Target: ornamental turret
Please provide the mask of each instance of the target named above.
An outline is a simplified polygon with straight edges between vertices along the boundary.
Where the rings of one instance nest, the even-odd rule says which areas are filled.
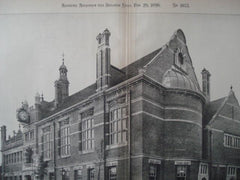
[[[58,107],[62,102],[63,104],[64,99],[69,96],[69,82],[67,77],[67,73],[68,71],[66,65],[64,63],[64,56],[63,54],[62,64],[59,69],[59,80],[55,81],[55,106]]]

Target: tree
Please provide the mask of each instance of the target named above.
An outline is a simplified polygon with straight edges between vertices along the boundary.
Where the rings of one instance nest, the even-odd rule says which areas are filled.
[[[99,161],[98,168],[98,177],[97,175],[98,179],[99,180],[100,180],[100,170],[101,164],[104,158],[104,140],[101,140],[101,144],[100,149],[95,148],[96,151],[98,156]]]
[[[37,170],[36,174],[40,180],[43,180],[44,179],[44,175],[47,175],[48,171],[47,172],[48,162],[43,160],[45,159],[44,158],[42,154],[39,158],[38,167],[37,165]]]

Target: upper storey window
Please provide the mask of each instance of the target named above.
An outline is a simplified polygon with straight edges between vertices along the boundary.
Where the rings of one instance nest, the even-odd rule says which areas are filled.
[[[93,150],[95,146],[94,135],[94,122],[93,113],[93,109],[91,109],[87,111],[80,114],[81,119],[79,123],[79,132],[80,130],[79,137],[79,150],[84,152],[85,151],[89,151]]]
[[[59,133],[59,154],[61,157],[65,157],[70,155],[70,127],[69,118],[68,118],[64,120],[59,122],[59,128],[60,126]]]
[[[34,140],[34,130],[32,130],[27,132],[24,134],[25,143],[26,142],[28,142]]]
[[[227,147],[234,148],[238,148],[239,150],[240,146],[240,137],[238,136],[236,136],[228,134],[224,134],[224,146]]]
[[[122,100],[122,103],[116,103],[110,108],[109,125],[109,145],[126,144],[127,140],[128,125],[127,106],[126,102],[125,101],[125,96]]]
[[[52,158],[51,157],[51,140],[52,142],[51,128],[52,127],[48,126],[42,129],[42,153],[44,160]]]
[[[126,106],[123,105],[121,108],[121,106],[113,109],[110,112],[110,124],[109,122],[110,128],[109,130],[110,134],[110,144],[119,144],[123,143],[127,141],[127,110]]]
[[[26,161],[24,162],[28,163],[32,163],[33,161],[33,149],[30,147],[28,147],[25,151],[25,159]]]

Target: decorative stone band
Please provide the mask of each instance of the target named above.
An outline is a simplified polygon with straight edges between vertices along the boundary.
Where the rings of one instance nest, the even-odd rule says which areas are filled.
[[[191,161],[175,161],[175,165],[191,165]]]
[[[140,101],[144,101],[149,103],[158,108],[168,110],[178,110],[187,111],[195,113],[201,117],[202,117],[202,113],[199,111],[189,108],[184,107],[180,107],[176,106],[177,107],[171,106],[164,106],[156,102],[154,102],[144,97],[141,97],[131,100],[131,103],[138,103]]]
[[[144,111],[137,111],[139,112],[132,113],[131,116],[135,116],[140,114],[144,114],[160,120],[162,121],[169,122],[182,122],[187,123],[194,124],[200,127],[201,129],[202,125],[201,124],[190,120],[178,119],[164,119],[160,117]]]

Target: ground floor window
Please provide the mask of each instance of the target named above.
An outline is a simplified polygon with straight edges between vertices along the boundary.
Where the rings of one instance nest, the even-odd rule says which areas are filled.
[[[64,169],[62,171],[62,180],[70,180],[70,178],[69,171]]]
[[[182,165],[178,165],[177,167],[176,178],[178,180],[186,180],[187,174],[187,166]]]
[[[199,170],[199,175],[203,176],[208,175],[208,164],[202,163],[200,163]]]
[[[88,168],[88,180],[94,180],[94,168],[90,168],[89,170]]]
[[[158,180],[159,178],[160,164],[150,163],[149,166],[149,180]]]
[[[49,180],[54,180],[55,178],[54,179],[54,174],[55,173],[51,172],[49,174]]]
[[[228,167],[227,170],[227,176],[228,176],[230,180],[235,180],[236,178],[237,172],[237,168],[235,167]]]
[[[74,170],[74,180],[82,180],[82,170],[80,169],[76,170]]]
[[[115,165],[114,167],[110,167],[109,170],[109,180],[116,180],[117,178],[117,169]]]

